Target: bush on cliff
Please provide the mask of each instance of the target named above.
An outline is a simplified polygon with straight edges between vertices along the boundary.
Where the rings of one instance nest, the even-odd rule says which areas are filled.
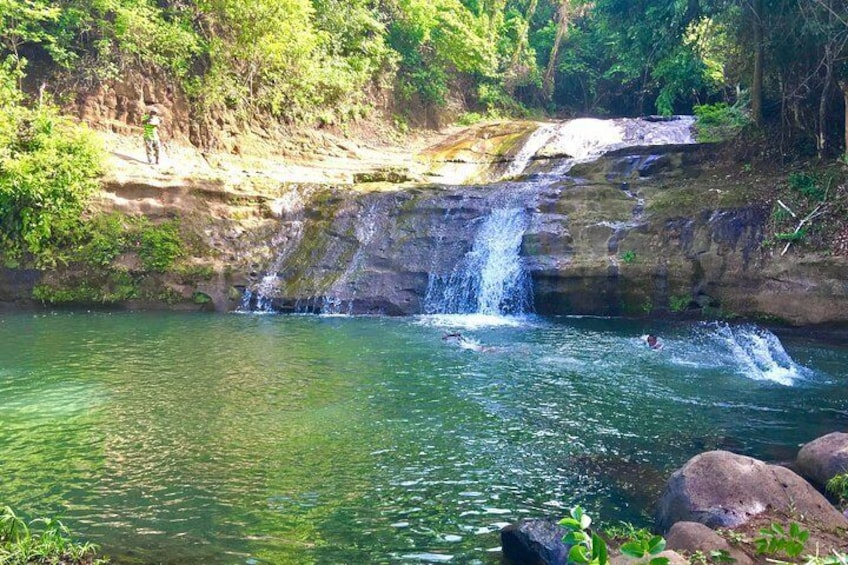
[[[21,74],[19,62],[10,57],[0,64],[0,239],[6,262],[16,262],[24,253],[31,253],[42,266],[54,261],[49,249],[67,242],[78,224],[88,198],[97,190],[102,158],[101,152],[91,132],[62,115],[52,106],[42,104],[30,109],[23,105],[21,93],[17,85]]]

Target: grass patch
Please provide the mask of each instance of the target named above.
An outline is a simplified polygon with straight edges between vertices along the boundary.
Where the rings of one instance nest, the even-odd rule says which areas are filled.
[[[95,557],[100,547],[92,543],[74,541],[67,527],[58,520],[47,518],[40,518],[27,522],[16,514],[10,507],[6,506],[0,512],[0,562],[4,565],[23,565],[37,563],[75,565],[102,565],[108,563],[107,559]]]

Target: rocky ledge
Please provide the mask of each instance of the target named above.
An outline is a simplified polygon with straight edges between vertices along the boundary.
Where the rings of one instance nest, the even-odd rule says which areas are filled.
[[[762,528],[775,532],[775,524],[786,534],[771,536],[787,540],[804,538],[802,554],[823,557],[848,551],[848,518],[808,481],[821,485],[839,474],[848,472],[844,457],[848,450],[848,434],[836,432],[817,439],[803,446],[794,462],[778,466],[722,450],[705,452],[694,457],[671,475],[657,506],[656,529],[667,538],[666,549],[674,551],[670,562],[689,563],[693,555],[723,555],[739,564],[774,562],[774,557],[785,556],[777,549],[762,551],[753,540],[763,537]],[[515,565],[566,565],[569,548],[562,540],[565,531],[553,518],[526,519],[503,529],[501,535],[503,551],[508,563]],[[612,563],[622,563],[628,561],[614,549]],[[804,534],[793,536],[790,532],[793,522]]]

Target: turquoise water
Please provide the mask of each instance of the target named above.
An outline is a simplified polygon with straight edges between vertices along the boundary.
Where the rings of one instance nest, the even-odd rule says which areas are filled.
[[[500,563],[498,528],[523,516],[560,515],[579,502],[602,522],[630,521],[649,526],[651,506],[669,473],[701,450],[722,448],[770,460],[793,458],[799,444],[848,425],[848,348],[748,326],[691,323],[662,325],[596,318],[520,319],[450,316],[400,319],[253,315],[88,314],[20,315],[0,317],[0,501],[28,516],[60,515],[75,533],[98,543],[119,563]],[[640,337],[649,331],[659,334],[666,347],[660,352],[648,350]],[[463,331],[465,343],[440,339],[446,331]]]

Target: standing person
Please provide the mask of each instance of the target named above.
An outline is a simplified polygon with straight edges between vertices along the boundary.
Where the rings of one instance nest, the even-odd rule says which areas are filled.
[[[160,160],[161,144],[159,134],[159,128],[162,122],[157,109],[154,107],[149,109],[148,113],[142,118],[143,136],[148,163],[152,165],[154,164],[158,165]]]

